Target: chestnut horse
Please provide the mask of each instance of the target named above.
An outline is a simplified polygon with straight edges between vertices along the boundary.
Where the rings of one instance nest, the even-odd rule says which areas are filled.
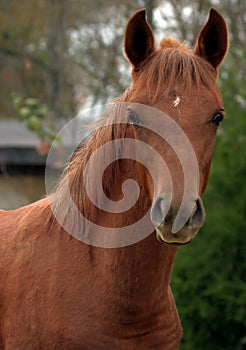
[[[204,212],[201,197],[207,183],[217,128],[224,115],[223,103],[216,85],[218,67],[226,54],[228,42],[227,28],[223,17],[212,8],[207,22],[202,29],[193,50],[176,40],[167,38],[162,40],[159,47],[155,46],[153,33],[145,18],[145,10],[140,10],[129,20],[125,35],[125,53],[132,66],[132,85],[117,103],[132,103],[133,111],[129,111],[128,124],[109,124],[96,130],[85,145],[75,152],[62,180],[53,194],[35,203],[16,210],[0,212],[0,349],[11,350],[58,349],[100,350],[178,349],[182,330],[169,284],[172,265],[178,245],[185,244],[192,240],[204,222]],[[85,179],[82,175],[88,161],[96,148],[125,135],[128,139],[150,141],[162,158],[166,156],[166,161],[172,177],[173,194],[170,209],[166,212],[165,174],[154,164],[158,184],[153,188],[149,172],[138,162],[120,157],[124,142],[113,150],[119,158],[108,166],[103,176],[104,194],[117,204],[122,198],[122,183],[131,178],[139,183],[140,193],[133,210],[127,210],[120,214],[96,209],[85,194]],[[181,201],[184,184],[184,175],[180,163],[176,161],[169,145],[154,130],[149,133],[141,129],[141,112],[134,110],[134,106],[145,104],[168,116],[187,136],[196,156],[199,172],[198,190],[190,181],[183,206],[191,213],[183,226],[172,229]],[[67,193],[64,188],[67,179],[70,193],[79,211],[99,227],[126,227],[149,211],[153,230],[146,237],[128,245],[109,249],[84,242],[76,237],[74,219],[66,209]],[[64,221],[69,222],[73,232],[68,232],[56,218],[53,208],[62,212]],[[186,152],[178,138],[176,142],[179,150]],[[194,169],[190,163],[191,176]],[[93,184],[96,193],[98,184]]]

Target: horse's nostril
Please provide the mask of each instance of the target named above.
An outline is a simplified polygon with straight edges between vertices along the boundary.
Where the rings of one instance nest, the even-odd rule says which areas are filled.
[[[198,198],[195,205],[194,210],[190,218],[188,223],[189,227],[193,229],[197,229],[201,227],[204,223],[205,219],[205,212],[203,204],[201,199],[199,198]]]
[[[170,204],[170,196],[169,198],[167,194],[166,196],[160,196],[156,198],[152,206],[150,213],[150,217],[152,222],[155,227],[157,227],[164,223],[166,216],[169,210]]]
[[[164,224],[168,225],[172,225],[175,217],[174,213],[172,209],[168,204],[164,196],[160,196],[155,199],[151,209],[150,216],[152,222],[155,227],[159,227],[159,226]],[[191,214],[185,219],[181,215],[181,219],[184,219],[182,227],[180,227],[179,230],[175,231],[172,230],[172,234],[178,232],[183,226],[187,226],[191,229],[197,230],[204,224],[205,218],[205,212],[202,201],[199,197],[195,203],[195,205],[193,201],[193,210]],[[192,201],[189,207],[191,210]]]
[[[151,209],[151,213],[150,214],[152,223],[157,227],[162,223],[164,219],[163,206],[163,199],[164,198],[160,197],[158,198],[157,198],[153,205]]]

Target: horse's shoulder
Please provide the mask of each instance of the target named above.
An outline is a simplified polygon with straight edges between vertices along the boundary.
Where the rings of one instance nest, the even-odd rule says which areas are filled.
[[[6,258],[8,261],[14,253],[15,255],[17,250],[19,251],[26,245],[35,240],[35,236],[36,237],[41,234],[41,232],[47,224],[50,209],[48,205],[48,199],[38,201],[26,206],[13,210],[0,210],[0,260]]]
[[[38,235],[41,228],[44,228],[47,223],[48,218],[50,213],[50,210],[47,199],[41,200],[20,208],[12,210],[0,210],[0,239],[2,242],[5,241],[15,242],[16,243],[28,236],[34,235],[34,234]]]

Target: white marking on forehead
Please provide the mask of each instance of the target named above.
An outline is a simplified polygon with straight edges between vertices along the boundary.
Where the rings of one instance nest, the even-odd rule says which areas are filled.
[[[181,100],[181,99],[178,95],[173,102],[173,107],[176,107],[180,104]]]

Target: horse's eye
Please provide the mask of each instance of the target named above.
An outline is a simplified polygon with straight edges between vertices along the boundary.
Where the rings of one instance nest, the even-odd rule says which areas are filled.
[[[139,118],[135,112],[131,110],[128,111],[129,115],[128,113],[129,120],[132,124],[136,125],[140,125],[141,123],[140,119]]]
[[[220,124],[222,120],[223,122],[224,117],[222,113],[220,112],[215,112],[217,113],[213,116],[212,121],[212,123],[217,125],[218,127]]]

